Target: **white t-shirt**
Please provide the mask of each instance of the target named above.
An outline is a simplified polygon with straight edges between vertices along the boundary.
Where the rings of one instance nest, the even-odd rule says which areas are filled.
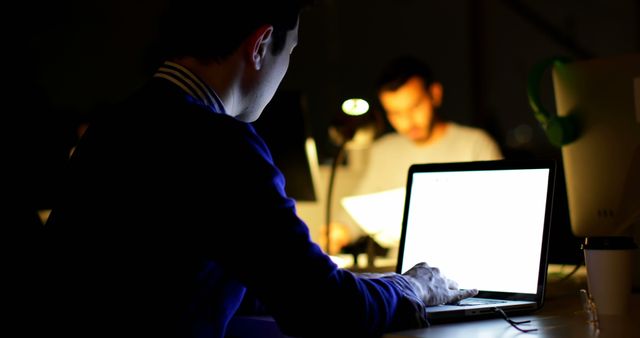
[[[362,176],[354,192],[356,194],[372,193],[406,186],[408,169],[410,165],[418,163],[460,162],[486,160],[495,160],[503,158],[499,146],[485,130],[449,122],[443,137],[435,143],[425,146],[418,146],[406,137],[396,133],[392,133],[384,135],[373,143],[369,150],[367,163]]]

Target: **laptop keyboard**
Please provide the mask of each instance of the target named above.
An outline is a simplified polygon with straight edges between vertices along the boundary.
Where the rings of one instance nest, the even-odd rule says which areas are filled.
[[[505,303],[504,302],[506,301],[494,299],[478,298],[468,298],[463,300],[462,300],[455,305],[464,306],[486,305]]]

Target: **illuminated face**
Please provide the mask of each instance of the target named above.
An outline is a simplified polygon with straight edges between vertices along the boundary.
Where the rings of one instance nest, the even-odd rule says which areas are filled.
[[[430,92],[425,88],[424,81],[419,77],[415,76],[410,78],[407,82],[394,91],[385,90],[379,93],[379,99],[386,113],[388,119],[393,128],[400,134],[405,136],[415,142],[425,142],[429,139],[434,121],[435,105]]]
[[[260,69],[256,74],[256,78],[253,78],[252,82],[251,106],[247,107],[244,112],[237,117],[246,122],[252,122],[259,118],[266,105],[270,102],[286,73],[290,62],[291,55],[298,42],[298,23],[295,28],[287,32],[286,37],[285,46],[278,54],[274,54],[269,50]]]

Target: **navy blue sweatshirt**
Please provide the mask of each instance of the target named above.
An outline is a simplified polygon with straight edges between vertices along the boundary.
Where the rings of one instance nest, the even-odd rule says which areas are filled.
[[[43,281],[45,297],[43,325],[66,336],[199,337],[224,337],[227,323],[237,310],[248,289],[274,318],[283,332],[292,336],[380,336],[383,332],[425,326],[424,306],[404,277],[395,274],[371,278],[360,277],[335,265],[311,239],[306,225],[296,214],[295,201],[285,195],[285,179],[273,162],[267,146],[250,125],[223,114],[164,78],[155,78],[129,98],[95,116],[70,161],[63,190],[47,224],[46,277]]]

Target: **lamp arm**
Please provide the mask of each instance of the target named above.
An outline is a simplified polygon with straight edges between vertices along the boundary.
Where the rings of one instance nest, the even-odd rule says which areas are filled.
[[[325,218],[325,224],[326,234],[325,243],[326,247],[325,249],[327,254],[330,254],[330,247],[331,221],[333,189],[338,166],[340,162],[341,163],[344,156],[344,151],[347,141],[342,141],[339,146],[336,154],[333,159],[331,170],[329,178],[328,189],[326,201]]]

